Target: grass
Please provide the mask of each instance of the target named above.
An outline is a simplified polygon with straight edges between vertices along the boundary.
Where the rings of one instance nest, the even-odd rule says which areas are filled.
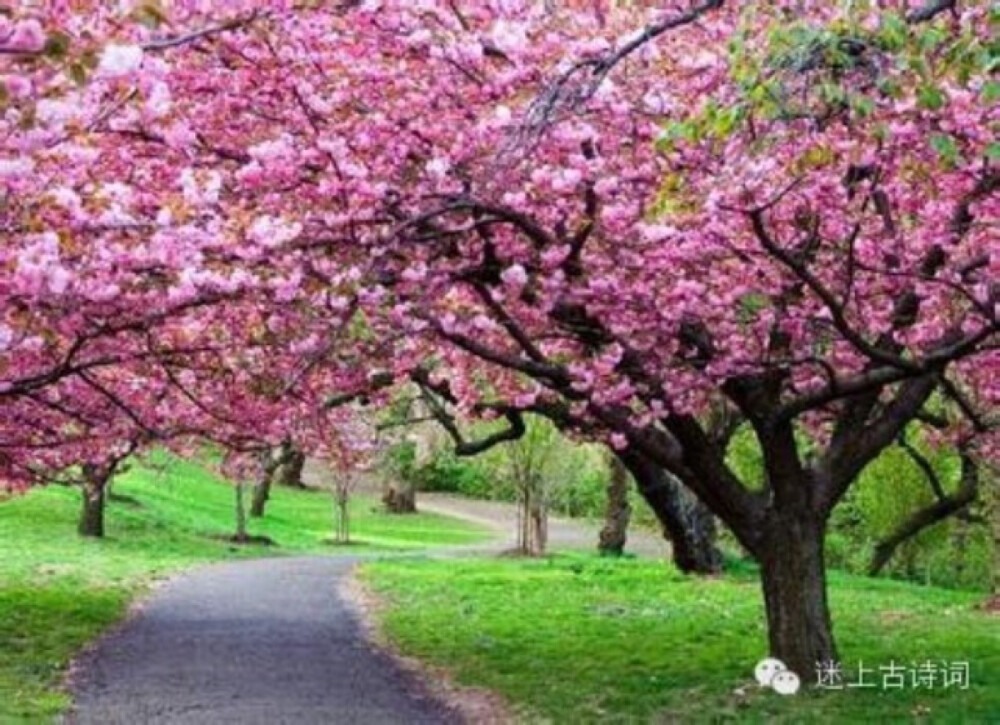
[[[224,559],[312,552],[337,552],[328,542],[333,526],[331,497],[326,494],[275,488],[264,520],[251,520],[250,533],[270,536],[278,545],[235,547],[222,539],[233,530],[234,489],[195,463],[172,459],[159,471],[136,466],[114,484],[114,495],[130,497],[134,502],[115,501],[108,504],[105,540],[83,540],[75,533],[80,491],[54,486],[0,503],[0,723],[51,721],[69,702],[60,685],[67,662],[81,648],[124,615],[130,602],[156,579],[198,564]],[[458,545],[484,540],[484,532],[472,525],[434,514],[391,516],[377,511],[373,499],[358,497],[352,504],[352,531],[362,545],[349,547],[352,554],[366,551],[417,550],[430,544]]]
[[[1000,619],[973,608],[983,595],[831,573],[831,603],[846,681],[856,680],[859,660],[882,682],[878,666],[927,661],[970,662],[970,687],[966,690],[912,690],[874,690],[813,691],[786,698],[755,686],[752,670],[767,648],[757,575],[746,569],[717,580],[689,579],[660,562],[567,555],[544,560],[372,561],[362,567],[363,578],[386,605],[379,614],[384,632],[406,653],[449,669],[461,684],[487,687],[504,695],[527,720],[559,723],[620,722],[997,722],[1000,717]]]

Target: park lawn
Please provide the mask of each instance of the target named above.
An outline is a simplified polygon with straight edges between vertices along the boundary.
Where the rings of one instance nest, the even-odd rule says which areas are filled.
[[[832,573],[830,580],[834,620],[846,682],[857,680],[859,661],[873,670],[879,689],[812,692],[785,697],[757,688],[752,672],[767,647],[757,575],[748,568],[711,581],[686,577],[662,562],[571,554],[540,560],[491,559],[380,561],[364,563],[359,575],[384,605],[377,612],[383,633],[404,653],[450,670],[459,684],[485,687],[504,695],[525,721],[580,722],[935,722],[980,723],[1000,721],[1000,618],[974,608],[984,595]],[[970,688],[929,691],[908,689],[882,692],[880,666],[929,661],[970,664]]]
[[[80,491],[54,486],[0,502],[0,723],[51,721],[70,702],[61,685],[66,666],[74,654],[124,615],[130,603],[155,580],[198,564],[225,559],[339,550],[327,543],[333,526],[331,497],[324,493],[275,488],[264,520],[251,520],[249,533],[269,535],[278,545],[235,547],[222,539],[234,529],[234,489],[195,463],[162,457],[156,470],[137,466],[114,482],[114,497],[130,497],[108,503],[105,540],[83,540],[75,533]],[[350,547],[350,552],[420,549],[428,545],[456,545],[483,541],[489,535],[470,524],[434,514],[391,516],[377,511],[374,499],[358,497],[352,504],[352,533],[362,545]]]

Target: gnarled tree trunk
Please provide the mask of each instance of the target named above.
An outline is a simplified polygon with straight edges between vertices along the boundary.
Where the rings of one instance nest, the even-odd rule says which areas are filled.
[[[82,499],[82,506],[80,518],[78,524],[78,532],[81,536],[99,538],[104,536],[105,489],[110,476],[108,471],[102,467],[87,463],[83,468]]]
[[[284,486],[302,489],[306,488],[302,478],[303,471],[306,458],[305,454],[296,449],[292,449],[284,456],[284,462],[278,474],[278,480],[279,484]]]
[[[720,572],[722,567],[722,556],[716,545],[716,530],[715,519],[706,507],[685,490],[677,480],[662,468],[639,454],[626,450],[617,453],[624,465],[632,474],[641,495],[655,513],[671,546],[673,560],[678,569],[686,573],[713,574]]]
[[[612,453],[606,456],[610,475],[608,480],[604,524],[599,534],[598,551],[605,555],[620,556],[624,551],[627,538],[627,531],[631,515],[631,508],[628,500],[629,480],[629,473],[619,457]]]
[[[256,518],[260,518],[264,516],[266,504],[269,501],[276,463],[274,461],[270,452],[262,455],[259,477],[254,489],[253,496],[250,508],[250,516]]]
[[[382,501],[387,511],[394,514],[416,513],[416,493],[414,484],[399,480],[387,483],[383,494]]]
[[[797,673],[805,684],[813,681],[817,663],[837,660],[826,590],[826,579],[824,555],[825,524],[804,513],[783,516],[776,512],[771,518],[758,555],[767,617],[770,655],[779,659],[791,670]]]

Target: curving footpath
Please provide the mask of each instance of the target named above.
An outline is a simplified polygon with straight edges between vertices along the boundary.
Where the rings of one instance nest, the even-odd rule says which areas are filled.
[[[274,558],[207,566],[173,580],[155,593],[139,613],[80,660],[73,686],[75,704],[67,723],[111,725],[146,723],[272,725],[428,723],[458,723],[458,717],[432,698],[388,657],[373,650],[337,589],[356,561],[355,557]]]

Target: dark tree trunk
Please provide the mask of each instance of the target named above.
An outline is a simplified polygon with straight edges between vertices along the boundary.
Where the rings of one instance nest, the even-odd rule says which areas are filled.
[[[104,537],[105,488],[110,475],[98,467],[87,464],[83,469],[82,504],[81,515],[78,524],[78,532],[81,536],[99,538]]]
[[[416,504],[416,493],[415,488],[412,484],[404,482],[397,482],[387,485],[382,498],[383,503],[388,513],[399,514],[415,513],[417,511]]]
[[[302,479],[302,475],[306,458],[304,453],[298,450],[291,450],[287,455],[284,465],[282,466],[278,475],[280,485],[301,489],[306,488]]]
[[[271,488],[274,477],[273,473],[273,469],[268,463],[264,463],[260,478],[255,486],[250,509],[250,516],[256,518],[264,517],[266,505],[270,497]]]
[[[716,545],[716,527],[714,518],[705,506],[688,493],[677,480],[666,471],[642,456],[629,451],[622,451],[617,454],[635,479],[639,492],[654,512],[663,528],[664,534],[671,544],[673,562],[684,573],[713,574],[720,572],[722,567],[722,557]]]
[[[760,547],[759,558],[768,629],[770,655],[780,660],[800,677],[804,685],[814,681],[817,663],[837,660],[827,596],[824,554],[825,524],[807,515],[782,516],[776,513],[768,523],[768,529]]]
[[[620,556],[624,551],[631,514],[631,508],[628,500],[629,482],[629,472],[617,455],[611,454],[607,456],[610,475],[607,488],[607,497],[603,527],[599,533],[598,551],[606,555]]]

